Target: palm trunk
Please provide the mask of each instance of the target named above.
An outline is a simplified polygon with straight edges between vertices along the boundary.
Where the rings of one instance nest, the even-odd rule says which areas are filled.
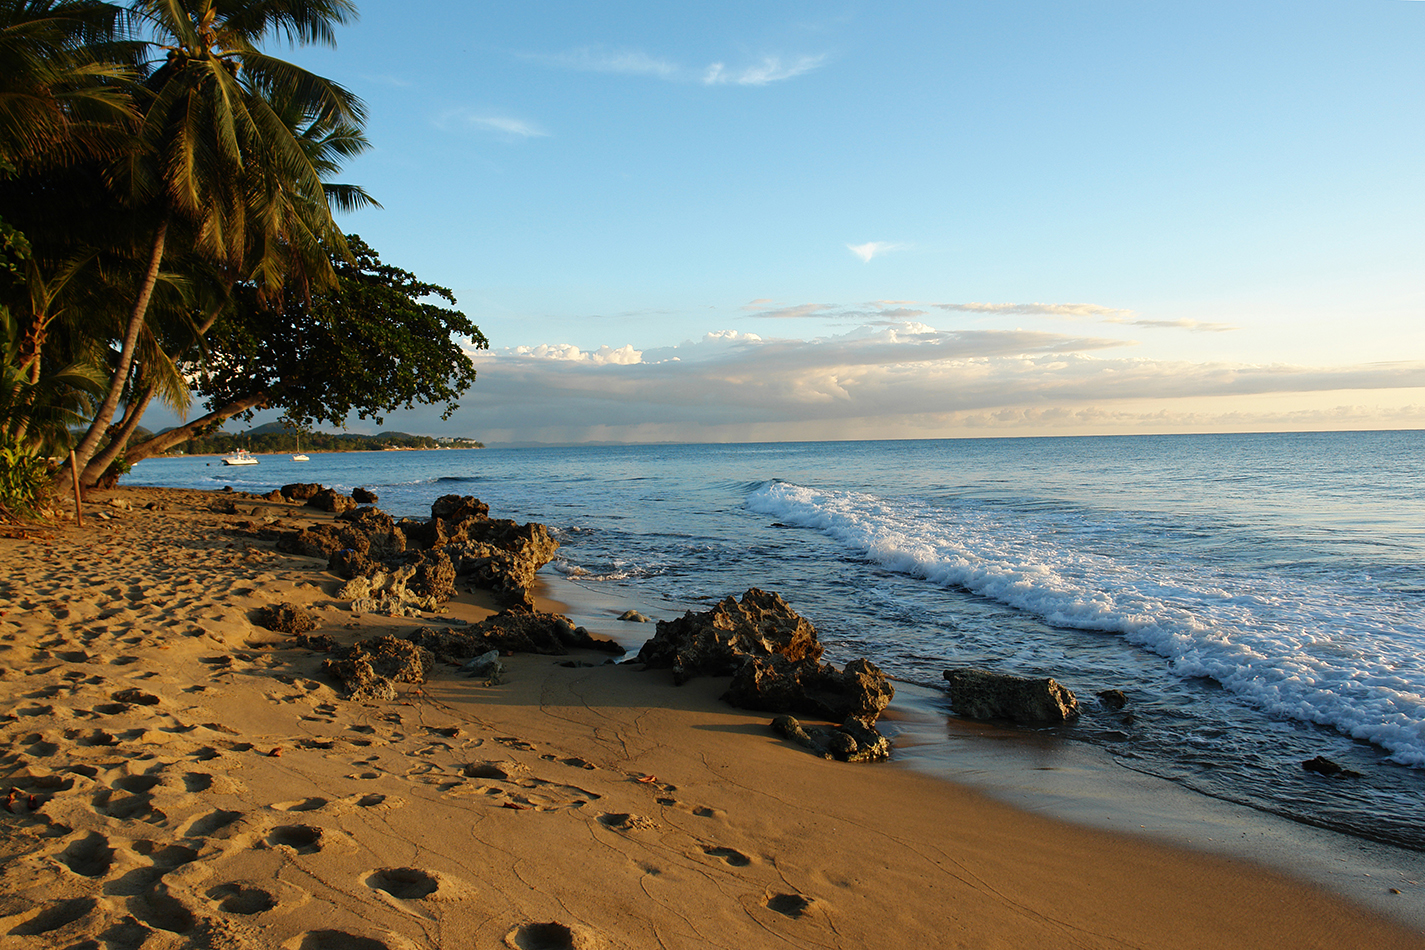
[[[95,453],[118,406],[132,363],[138,339],[144,325],[148,306],[157,281],[164,253],[168,221],[166,217],[159,227],[154,239],[148,270],[141,285],[122,343],[118,363],[111,378],[108,392],[87,432],[74,451],[73,463],[77,471],[83,471]],[[68,478],[68,474],[61,469],[57,477]]]
[[[99,483],[116,458],[124,452],[145,411],[155,394],[156,386],[150,383],[136,399],[132,399],[126,407],[124,415],[116,427],[107,446],[95,456],[84,469],[80,477],[81,484],[85,487],[91,487]]]
[[[95,456],[84,469],[80,480],[86,488],[92,486],[100,481],[121,452],[127,452],[127,444],[156,392],[155,385],[149,385],[139,398],[130,402],[114,436],[104,451]],[[201,339],[216,321],[222,310],[221,306],[213,309],[195,329],[195,341],[186,348],[185,354]],[[125,461],[133,465],[125,454]]]
[[[248,410],[263,408],[271,394],[266,390],[234,401],[184,425],[155,436],[129,448],[124,457],[125,461],[131,465],[150,457],[165,452],[174,446],[195,436],[202,430]]]

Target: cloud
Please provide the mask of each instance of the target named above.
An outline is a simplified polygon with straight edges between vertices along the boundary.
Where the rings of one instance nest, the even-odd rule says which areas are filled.
[[[490,441],[581,441],[591,439],[672,439],[685,440],[914,437],[980,433],[1106,431],[1135,426],[1161,431],[1270,427],[1269,418],[1288,426],[1338,418],[1356,425],[1368,425],[1371,412],[1391,414],[1399,425],[1402,408],[1334,410],[1331,393],[1372,393],[1388,403],[1390,391],[1425,389],[1425,361],[1328,367],[1159,360],[1130,356],[1122,340],[1024,330],[940,330],[915,320],[888,325],[867,325],[816,339],[759,336],[729,328],[675,346],[641,349],[629,344],[588,350],[564,343],[474,353],[480,376],[447,429]],[[421,431],[441,431],[441,426],[423,422]]]
[[[907,305],[914,303],[905,301],[880,301],[851,305],[810,303],[786,306],[767,306],[774,301],[763,299],[744,305],[741,309],[758,318],[781,319],[817,319],[826,321],[863,323],[870,325],[888,325],[902,322],[923,316],[928,311]]]
[[[792,78],[819,68],[829,58],[824,54],[812,56],[803,56],[787,59],[777,56],[767,56],[759,63],[730,70],[723,62],[715,62],[709,65],[703,74],[702,81],[705,85],[719,85],[728,84],[760,86]]]
[[[1132,311],[1105,307],[1093,304],[1081,303],[1048,304],[1044,303],[971,303],[936,303],[930,305],[945,311],[1000,314],[1070,316],[1080,317],[1087,316],[1116,316],[1132,314]]]
[[[861,245],[845,245],[849,250],[863,261],[869,263],[873,257],[903,248],[907,245],[891,242],[869,242]]]
[[[826,54],[792,56],[766,55],[753,63],[731,66],[721,60],[699,70],[638,50],[609,48],[595,45],[582,47],[558,53],[523,53],[517,55],[525,60],[559,68],[587,72],[649,77],[676,82],[698,81],[705,85],[728,85],[761,86],[790,79],[814,70],[823,65],[829,58]]]
[[[1099,322],[1159,329],[1184,329],[1195,332],[1230,332],[1240,328],[1229,324],[1208,322],[1190,319],[1158,320],[1137,317],[1134,311],[1086,303],[1063,303],[1057,304],[1035,303],[937,303],[929,305],[950,312],[1049,316],[1079,319],[1094,319]]]
[[[524,59],[558,67],[580,71],[674,79],[683,71],[674,63],[634,50],[611,50],[598,46],[587,46],[561,53],[549,54],[520,54]]]
[[[465,129],[494,134],[510,140],[546,137],[550,134],[533,123],[512,117],[495,114],[477,112],[467,109],[454,109],[441,114],[434,122],[438,129]]]

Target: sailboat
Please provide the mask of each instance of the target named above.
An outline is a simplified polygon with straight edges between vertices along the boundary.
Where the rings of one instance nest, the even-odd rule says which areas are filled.
[[[305,462],[310,461],[309,457],[301,452],[300,445],[300,433],[297,433],[296,438],[296,452],[291,456],[291,460],[295,462]]]

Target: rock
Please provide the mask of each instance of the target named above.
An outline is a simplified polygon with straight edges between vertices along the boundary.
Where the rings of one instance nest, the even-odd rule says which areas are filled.
[[[456,575],[451,559],[444,550],[420,552],[419,559],[414,565],[414,569],[406,583],[408,589],[419,598],[427,599],[436,607],[447,603],[455,594],[454,582]]]
[[[338,681],[350,700],[357,701],[388,701],[396,697],[395,683],[425,683],[435,661],[429,652],[415,643],[389,636],[382,636],[358,642],[323,662],[321,671]]]
[[[441,659],[462,665],[470,658],[495,650],[501,652],[522,652],[549,655],[566,655],[570,649],[591,649],[618,655],[626,652],[617,643],[607,640],[594,640],[583,627],[576,627],[567,617],[549,613],[505,611],[478,623],[457,629],[429,627],[417,631],[409,638]]]
[[[797,712],[839,721],[851,717],[873,723],[894,696],[894,688],[880,669],[865,659],[852,660],[844,670],[810,660],[794,663],[779,655],[747,658],[734,675],[722,700],[740,708],[777,712]]]
[[[630,609],[621,614],[618,619],[621,621],[629,622],[646,623],[651,622],[650,618],[635,610]]]
[[[358,504],[365,505],[374,504],[379,500],[379,496],[365,488],[357,487],[352,491],[352,497]]]
[[[340,513],[352,510],[358,505],[352,497],[340,493],[332,489],[324,489],[307,498],[306,505],[324,511]]]
[[[1357,778],[1362,777],[1362,773],[1344,767],[1337,763],[1322,756],[1318,756],[1302,763],[1302,769],[1330,777]]]
[[[489,512],[488,505],[471,496],[460,496],[452,494],[440,497],[432,504],[431,511],[432,519],[445,519],[455,522],[459,522],[469,519],[487,519]]]
[[[295,483],[284,486],[279,490],[281,495],[296,501],[306,501],[318,493],[325,490],[324,486],[314,483]]]
[[[270,630],[291,635],[307,633],[318,626],[317,622],[304,607],[288,603],[257,608],[256,624]]]
[[[373,508],[360,508],[341,513],[337,516],[337,520],[366,536],[369,543],[369,553],[371,557],[383,560],[399,557],[407,551],[407,537],[389,514]]]
[[[850,717],[839,727],[806,726],[790,715],[775,717],[771,724],[772,729],[779,734],[825,757],[851,762],[883,761],[889,757],[890,743],[869,723]]]
[[[1077,700],[1073,693],[1050,678],[1031,678],[975,669],[944,670],[943,676],[949,684],[951,704],[957,714],[974,719],[1006,719],[1029,722],[1061,722],[1075,719],[1079,713]]]
[[[462,670],[472,676],[484,677],[487,685],[498,685],[504,682],[505,669],[499,658],[499,650],[492,650],[473,658],[462,665]]]
[[[680,619],[658,622],[655,636],[643,645],[637,659],[650,668],[672,668],[676,684],[697,676],[725,676],[735,674],[746,658],[779,655],[794,663],[808,658],[813,662],[818,661],[823,651],[812,624],[796,614],[778,594],[750,588],[739,602],[732,597],[726,598],[709,611],[701,613],[688,612]]]
[[[333,552],[328,561],[328,570],[338,576],[349,580],[370,576],[380,572],[380,565],[363,552],[349,548]]]
[[[323,634],[315,636],[299,635],[293,638],[293,645],[316,652],[325,653],[334,652],[337,648],[337,641],[330,635]]]
[[[285,503],[287,499],[280,490],[274,490],[261,496],[263,500],[278,503]]]
[[[282,534],[275,542],[275,549],[282,553],[294,554],[328,560],[336,552],[345,549],[353,549],[365,555],[370,549],[370,542],[364,534],[344,525],[326,524]]]
[[[1112,710],[1122,710],[1127,704],[1127,699],[1125,695],[1121,690],[1116,689],[1102,690],[1096,694],[1105,707]]]

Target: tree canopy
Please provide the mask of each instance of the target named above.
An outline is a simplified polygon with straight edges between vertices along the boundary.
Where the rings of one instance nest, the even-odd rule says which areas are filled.
[[[162,451],[161,439],[128,445],[152,399],[184,412],[196,394],[208,412],[185,427],[194,432],[258,407],[281,407],[295,424],[381,416],[401,407],[445,402],[447,415],[475,377],[467,349],[487,346],[478,328],[456,309],[450,292],[381,262],[375,251],[341,232],[332,213],[378,205],[359,185],[333,182],[344,162],[366,150],[363,103],[340,85],[263,51],[263,42],[334,45],[336,28],[356,17],[353,0],[0,0],[0,323],[5,363],[0,393],[0,457],[34,459],[73,448],[81,481],[90,486],[128,459]],[[86,423],[76,443],[66,421]]]

